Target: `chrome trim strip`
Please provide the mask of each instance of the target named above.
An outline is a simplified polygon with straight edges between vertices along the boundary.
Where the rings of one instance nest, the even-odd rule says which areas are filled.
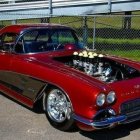
[[[13,96],[9,94],[3,90],[0,89],[0,91],[2,94],[7,96],[18,102],[23,104],[24,105],[30,107],[28,108],[33,108],[33,104],[32,100],[31,100],[28,98],[20,94],[20,96],[21,96],[31,102],[32,102],[32,105],[27,104],[24,102],[23,102],[17,98],[16,98]]]
[[[97,122],[93,122],[93,126],[96,127],[101,127],[114,124],[115,123],[119,123],[126,120],[128,118],[124,115],[120,115],[120,116],[111,117],[106,119],[102,121]]]
[[[75,114],[72,115],[73,119],[75,119],[75,120],[87,125],[92,126],[93,120],[91,120],[87,119]]]
[[[93,120],[86,119],[75,114],[73,116],[74,119],[82,123],[93,127],[98,129],[98,127],[101,128],[108,127],[113,124],[122,122],[126,120],[128,118],[124,115],[117,116],[113,117],[107,118],[106,119],[102,121],[98,121],[94,122]]]
[[[40,92],[37,96],[35,100],[33,101],[35,102],[40,99],[43,95],[45,90],[48,85],[47,83],[42,89]]]

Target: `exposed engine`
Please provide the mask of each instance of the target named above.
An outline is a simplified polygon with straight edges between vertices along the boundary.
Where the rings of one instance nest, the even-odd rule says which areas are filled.
[[[107,58],[108,57],[104,57],[104,55],[93,52],[84,51],[79,53],[74,51],[73,56],[62,58],[57,58],[57,60],[62,61],[64,61],[65,64],[70,66],[71,67],[80,71],[82,71],[88,75],[92,76],[101,81],[108,82],[106,83],[111,83],[116,81],[120,81],[126,79],[128,79],[140,76],[140,72],[137,70],[133,68],[123,64],[119,63]]]

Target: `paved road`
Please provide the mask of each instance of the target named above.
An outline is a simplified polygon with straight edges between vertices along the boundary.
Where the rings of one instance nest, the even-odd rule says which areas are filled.
[[[94,132],[82,132],[78,131],[69,133],[67,132],[62,132],[50,126],[50,125],[46,119],[44,114],[39,114],[35,113],[28,109],[22,106],[7,98],[0,93],[0,140],[111,140],[115,139],[124,140],[140,140],[140,121],[135,123],[123,126],[120,126],[111,130],[98,131]]]

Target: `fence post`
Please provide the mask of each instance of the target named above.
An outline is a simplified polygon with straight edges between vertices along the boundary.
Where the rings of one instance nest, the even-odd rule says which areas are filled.
[[[126,12],[125,13],[125,14],[123,26],[124,29],[131,29],[131,25],[132,19],[131,20],[132,16],[132,12],[130,11]]]
[[[87,17],[83,17],[83,42],[84,46],[87,46],[87,37],[88,39],[87,30],[88,29],[87,22]]]
[[[111,13],[112,9],[112,6],[111,1],[113,0],[108,0],[108,13]]]
[[[40,22],[43,23],[50,23],[50,17],[51,17],[53,13],[52,12],[52,0],[49,0],[49,8],[48,6],[49,12],[49,17],[43,18],[41,18]]]
[[[12,20],[11,23],[12,25],[17,24],[17,21],[16,20]],[[11,1],[9,0],[8,3],[11,4],[11,3],[14,4],[15,2],[15,0]]]
[[[52,7],[52,0],[49,0],[49,15],[51,16],[53,14]]]
[[[93,25],[94,23],[93,28],[93,50],[95,50],[96,37],[96,17],[94,15],[94,21]]]

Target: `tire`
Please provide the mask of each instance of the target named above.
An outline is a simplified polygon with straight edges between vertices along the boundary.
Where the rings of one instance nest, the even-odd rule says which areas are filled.
[[[75,125],[74,124],[74,119],[72,117],[72,106],[65,93],[61,90],[57,88],[52,88],[46,93],[44,93],[43,100],[43,105],[46,116],[51,125],[56,128],[62,131],[69,131],[73,129]]]

